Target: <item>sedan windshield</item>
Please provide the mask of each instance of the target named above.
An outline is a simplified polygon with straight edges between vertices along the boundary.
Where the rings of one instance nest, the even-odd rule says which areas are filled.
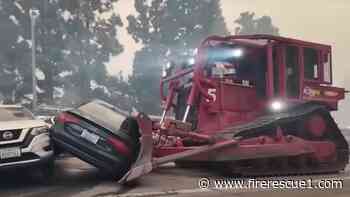
[[[127,115],[127,113],[117,108],[116,107],[105,102],[100,100],[95,100],[93,101],[88,103],[80,106],[77,110],[84,115],[88,115],[89,119],[95,121],[102,126],[111,130],[111,132],[115,132],[119,130],[121,123],[126,119]]]
[[[8,121],[25,120],[33,120],[34,118],[33,114],[25,108],[21,107],[0,107],[0,121]]]

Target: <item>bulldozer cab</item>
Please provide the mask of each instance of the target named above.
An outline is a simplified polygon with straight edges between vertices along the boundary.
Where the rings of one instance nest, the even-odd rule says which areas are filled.
[[[168,102],[168,106],[175,106],[173,111],[176,119],[191,123],[194,130],[206,132],[213,131],[244,122],[249,122],[262,114],[272,110],[279,111],[286,105],[311,101],[323,103],[331,109],[336,109],[338,101],[344,97],[344,89],[332,87],[331,46],[286,38],[266,35],[254,35],[250,36],[210,37],[203,42],[198,51],[194,65],[190,68],[180,69],[172,76],[163,78],[162,82],[171,81],[173,90],[169,90],[168,98],[163,100]]]
[[[233,79],[243,86],[254,86],[257,91],[257,95],[261,97],[268,96],[268,98],[279,97],[302,99],[303,88],[306,84],[323,85],[329,85],[332,83],[331,54],[331,48],[330,46],[273,36],[258,36],[251,36],[234,39],[222,40],[218,41],[214,39],[207,42],[209,43],[204,50],[205,56],[204,67],[207,71],[206,77]]]

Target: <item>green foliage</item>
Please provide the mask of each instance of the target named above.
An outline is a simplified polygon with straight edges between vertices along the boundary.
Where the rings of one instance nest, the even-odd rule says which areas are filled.
[[[255,18],[255,13],[253,12],[244,12],[242,13],[241,13],[239,18],[237,20],[233,21],[240,26],[235,29],[236,36],[237,35],[241,35],[258,34],[262,34],[279,35],[279,29],[272,24],[272,20],[270,16],[263,16],[259,18]]]
[[[159,83],[161,67],[171,60],[181,61],[182,58],[188,56],[195,48],[199,46],[201,40],[212,34],[227,35],[228,32],[223,18],[221,12],[219,0],[154,0],[150,1],[140,0],[135,0],[135,8],[138,14],[134,16],[128,16],[129,25],[127,29],[136,42],[141,42],[145,47],[136,52],[133,67],[133,74],[130,80],[132,90],[133,89],[135,100],[135,105],[138,110],[155,114],[160,112],[159,89]]]

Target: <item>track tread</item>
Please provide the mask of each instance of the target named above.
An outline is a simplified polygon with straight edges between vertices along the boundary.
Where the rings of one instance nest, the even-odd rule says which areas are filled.
[[[217,134],[219,136],[224,136],[230,138],[239,136],[245,138],[256,137],[261,135],[260,128],[267,127],[276,128],[276,127],[286,123],[293,123],[293,121],[301,121],[313,113],[321,113],[325,118],[332,133],[332,135],[326,139],[334,142],[337,147],[338,160],[335,162],[330,162],[326,164],[322,164],[315,166],[308,166],[304,168],[297,168],[279,169],[273,168],[261,170],[257,170],[257,168],[252,169],[246,169],[242,168],[231,171],[233,172],[237,171],[244,176],[263,176],[286,175],[299,174],[299,175],[337,172],[344,169],[348,163],[349,157],[349,149],[348,144],[328,110],[325,106],[313,103],[306,103],[295,107],[285,112],[274,114],[269,114],[257,119],[258,120],[245,124],[228,128]],[[257,158],[254,162],[259,162]],[[228,164],[227,168],[231,168]],[[231,164],[232,167],[236,165]],[[306,133],[305,131],[300,133]]]

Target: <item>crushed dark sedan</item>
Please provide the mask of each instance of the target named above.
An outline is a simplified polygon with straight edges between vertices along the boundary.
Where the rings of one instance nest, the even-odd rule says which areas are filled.
[[[81,159],[107,172],[115,178],[119,179],[129,170],[131,165],[136,160],[140,148],[138,128],[134,119],[128,118],[128,114],[110,104],[100,100],[95,100],[90,102],[83,104],[76,108],[68,111],[62,112],[56,116],[51,136],[56,146],[67,151]]]

